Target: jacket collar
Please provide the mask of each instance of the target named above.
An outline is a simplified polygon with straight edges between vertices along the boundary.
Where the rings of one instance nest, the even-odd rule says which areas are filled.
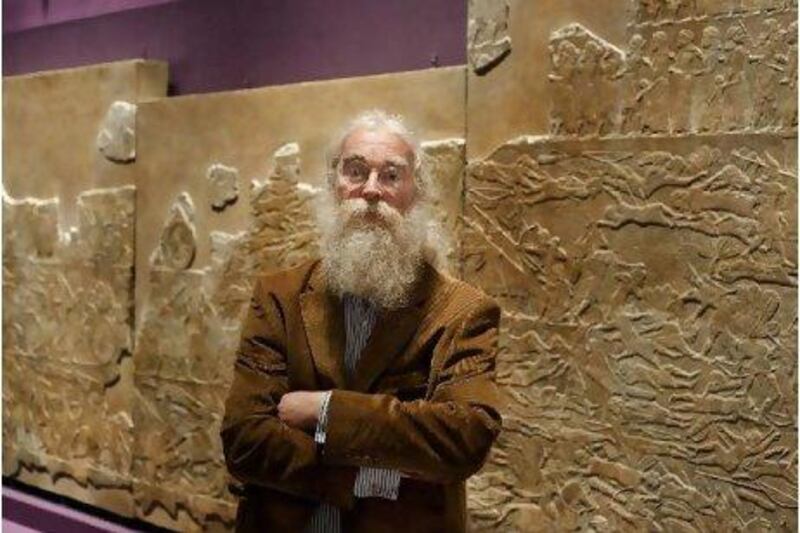
[[[380,310],[374,328],[361,355],[352,380],[347,382],[344,362],[345,344],[344,311],[342,299],[330,292],[320,261],[313,266],[306,288],[300,295],[301,312],[311,353],[318,373],[329,378],[337,388],[367,392],[377,378],[407,345],[424,316],[427,301],[432,291],[437,272],[428,262],[423,263],[422,272],[413,290],[408,306],[390,311]]]

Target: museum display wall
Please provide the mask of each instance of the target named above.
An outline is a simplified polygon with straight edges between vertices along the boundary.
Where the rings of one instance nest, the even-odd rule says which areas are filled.
[[[236,484],[225,470],[218,434],[242,317],[254,273],[291,266],[316,254],[312,203],[323,184],[326,145],[345,119],[376,106],[406,116],[423,141],[424,161],[438,189],[437,213],[454,242],[448,270],[492,295],[503,307],[496,377],[506,397],[503,432],[484,468],[468,482],[470,524],[474,531],[752,531],[797,529],[797,40],[797,4],[792,0],[574,0],[473,0],[468,5],[467,65],[167,98],[168,64],[154,61],[128,61],[4,78],[3,112],[3,475],[126,516],[176,530],[230,530],[234,524]]]

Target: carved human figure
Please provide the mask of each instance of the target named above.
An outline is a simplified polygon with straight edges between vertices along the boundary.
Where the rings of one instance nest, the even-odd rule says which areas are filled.
[[[779,81],[779,89],[777,103],[777,115],[778,125],[785,128],[796,127],[798,123],[797,119],[798,109],[797,88],[798,72],[797,68],[798,60],[797,21],[795,20],[789,26],[780,40],[786,44],[786,50],[783,55],[782,70],[782,75]]]
[[[568,134],[576,132],[577,125],[574,76],[579,54],[577,47],[568,40],[561,40],[556,44],[550,43],[552,71],[548,78],[553,87],[551,91],[552,99],[552,107],[550,115],[550,129],[552,134]]]
[[[694,0],[665,0],[667,18],[674,20],[680,20],[690,16],[694,11],[693,7]]]
[[[668,73],[672,58],[668,45],[668,35],[663,31],[657,31],[652,36],[648,54],[653,64],[653,77],[649,84],[640,84],[640,91],[637,95],[637,99],[643,100],[642,130],[648,133],[664,133],[668,130],[669,120],[669,115],[667,103],[668,89]]]
[[[674,62],[669,69],[670,76],[671,118],[672,132],[677,133],[687,133],[690,129],[690,116],[695,76],[701,71],[703,52],[694,43],[694,32],[688,29],[681,29],[676,38],[676,49]]]
[[[762,30],[756,40],[754,54],[748,58],[748,81],[754,89],[753,100],[753,126],[757,128],[771,127],[776,122],[777,114],[777,104],[776,97],[779,83],[784,71],[782,58],[786,44],[785,40],[786,36],[781,34],[776,20],[772,18],[764,19]]]
[[[637,96],[640,89],[640,80],[647,80],[652,74],[653,63],[645,54],[645,49],[646,42],[642,35],[637,33],[632,36],[628,43],[625,58],[625,64],[622,82],[622,93],[621,129],[623,133],[638,131],[641,127],[641,115],[642,107]]]
[[[658,20],[660,17],[664,1],[665,0],[639,0],[637,7],[637,20],[640,22],[652,22]]]
[[[720,109],[712,109],[711,102],[716,89],[715,77],[721,73],[725,57],[722,51],[722,42],[720,30],[712,24],[703,29],[700,46],[702,65],[695,82],[692,98],[691,123],[692,131],[706,132],[711,129],[708,123],[710,117],[719,114]],[[716,100],[717,106],[722,102],[721,95]]]
[[[609,48],[605,52],[600,61],[599,68],[600,75],[598,81],[597,93],[599,105],[597,132],[601,135],[620,131],[620,101],[621,81],[624,71],[624,65],[622,56],[617,50]]]
[[[603,50],[598,43],[592,40],[587,40],[582,49],[578,61],[576,72],[576,86],[581,96],[578,111],[578,130],[581,135],[597,131],[599,102],[599,97],[597,89],[600,76],[600,62],[603,54]]]
[[[728,131],[743,129],[749,124],[750,92],[745,73],[748,61],[748,53],[745,45],[747,38],[746,30],[740,25],[731,25],[726,32],[725,52],[726,56],[725,78],[723,128]]]

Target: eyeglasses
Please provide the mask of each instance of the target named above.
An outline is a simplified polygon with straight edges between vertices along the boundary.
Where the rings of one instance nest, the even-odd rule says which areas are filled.
[[[361,185],[367,182],[373,171],[377,172],[379,182],[382,187],[389,188],[397,187],[409,171],[408,165],[390,162],[386,162],[378,166],[371,166],[362,157],[350,157],[338,161],[337,170],[340,175],[353,185]]]

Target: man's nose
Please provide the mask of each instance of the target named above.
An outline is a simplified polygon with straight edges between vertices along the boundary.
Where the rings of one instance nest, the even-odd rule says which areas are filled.
[[[376,201],[381,199],[382,195],[382,190],[380,187],[378,180],[378,172],[373,169],[364,185],[362,192],[362,196],[369,201]]]

